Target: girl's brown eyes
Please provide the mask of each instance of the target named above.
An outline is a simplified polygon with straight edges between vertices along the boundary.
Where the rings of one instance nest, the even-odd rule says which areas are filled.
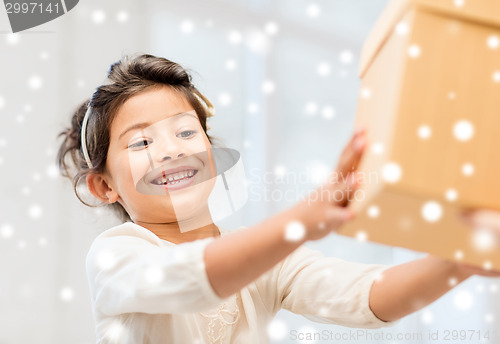
[[[148,140],[146,138],[128,146],[128,148],[140,148],[148,146],[151,142]]]
[[[152,142],[153,141],[147,139],[143,139],[133,144],[129,144],[128,148],[135,149],[143,148],[149,146]],[[198,132],[194,130],[184,130],[176,136],[184,139],[193,137]]]

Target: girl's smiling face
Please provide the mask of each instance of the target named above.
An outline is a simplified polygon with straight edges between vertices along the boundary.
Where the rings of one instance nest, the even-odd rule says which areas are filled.
[[[215,182],[215,168],[212,164],[210,143],[191,104],[179,93],[167,86],[159,86],[147,90],[128,99],[119,109],[110,127],[110,141],[105,171],[100,182],[91,182],[101,195],[105,193],[110,203],[117,201],[124,207],[134,222],[161,223],[172,223],[197,217],[208,209],[207,201]],[[184,176],[185,180],[173,183],[167,181],[175,176],[176,178]],[[179,169],[186,172],[175,173]]]

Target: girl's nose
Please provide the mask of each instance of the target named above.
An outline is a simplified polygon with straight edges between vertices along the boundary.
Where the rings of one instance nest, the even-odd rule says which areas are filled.
[[[161,158],[160,162],[164,162],[172,158],[171,157],[170,155],[164,155],[162,159]],[[178,153],[177,156],[177,158],[183,157],[186,155],[183,153]]]

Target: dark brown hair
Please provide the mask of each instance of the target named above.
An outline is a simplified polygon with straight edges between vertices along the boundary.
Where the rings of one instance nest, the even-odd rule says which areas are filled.
[[[164,85],[170,87],[184,97],[195,109],[203,129],[207,135],[209,142],[213,143],[214,138],[207,134],[208,127],[206,121],[215,112],[212,104],[204,95],[200,93],[192,83],[192,78],[188,71],[180,65],[167,59],[146,54],[135,56],[126,56],[111,65],[105,83],[97,88],[91,98],[78,107],[71,120],[71,125],[57,136],[64,138],[57,155],[57,163],[62,175],[72,180],[74,192],[80,201],[87,206],[96,207],[83,200],[77,189],[81,182],[86,180],[86,176],[90,173],[101,173],[105,171],[110,135],[109,129],[114,118],[119,109],[127,99],[141,92]],[[86,129],[87,148],[93,167],[89,168],[84,158],[81,143],[81,125],[89,105],[91,108]],[[111,204],[103,203],[99,205],[110,206],[122,221],[131,220],[129,215],[119,202]]]

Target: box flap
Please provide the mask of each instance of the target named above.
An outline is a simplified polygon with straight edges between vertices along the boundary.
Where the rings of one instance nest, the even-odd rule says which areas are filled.
[[[399,22],[410,8],[414,8],[418,10],[426,11],[450,17],[455,17],[460,20],[473,21],[496,27],[500,27],[500,0],[392,0],[386,7],[377,21],[365,42],[361,53],[359,74],[362,78],[375,57]]]
[[[500,0],[411,0],[415,5],[423,9],[434,11],[449,16],[468,21],[474,21],[497,27],[500,26]]]
[[[385,8],[377,21],[368,37],[364,43],[360,59],[360,64],[359,75],[362,77],[373,60],[390,35],[395,26],[404,15],[411,5],[411,0],[392,0]]]

